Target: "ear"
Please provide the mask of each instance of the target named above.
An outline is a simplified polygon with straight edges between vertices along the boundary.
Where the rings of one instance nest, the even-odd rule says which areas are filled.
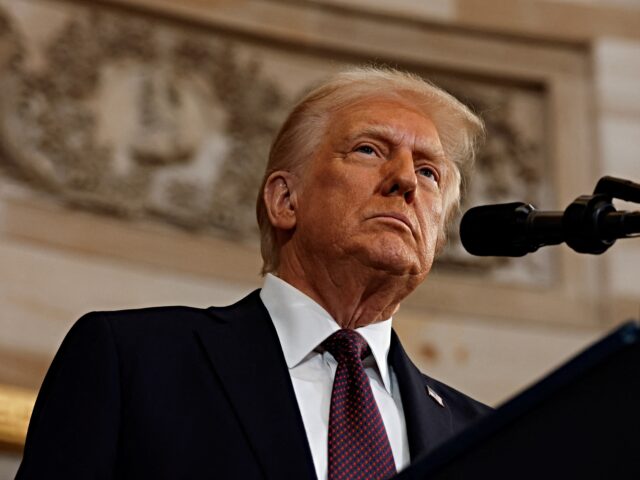
[[[294,228],[296,224],[296,217],[297,195],[296,188],[298,183],[296,176],[289,172],[285,171],[275,171],[267,179],[263,192],[263,197],[270,222],[274,227],[283,230],[290,230]]]

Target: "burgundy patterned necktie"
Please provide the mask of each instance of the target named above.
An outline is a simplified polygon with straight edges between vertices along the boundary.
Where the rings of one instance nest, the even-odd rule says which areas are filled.
[[[362,360],[369,353],[369,348],[364,338],[353,330],[344,329],[336,332],[323,342],[323,347],[332,354],[338,363],[332,391],[328,438],[328,480],[383,479],[391,477],[396,473],[396,467],[384,424],[376,403],[369,381],[362,364]]]

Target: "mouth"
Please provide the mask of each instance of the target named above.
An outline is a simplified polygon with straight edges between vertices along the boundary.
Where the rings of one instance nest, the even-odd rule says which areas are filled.
[[[413,235],[415,232],[413,225],[407,216],[400,213],[394,212],[383,212],[385,213],[376,214],[369,218],[378,219],[390,222],[396,224],[401,225],[409,230]]]

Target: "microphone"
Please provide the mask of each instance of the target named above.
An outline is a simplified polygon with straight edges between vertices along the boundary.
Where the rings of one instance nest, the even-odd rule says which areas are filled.
[[[605,251],[619,238],[631,237],[640,232],[640,212],[618,212],[608,200],[600,195],[579,197],[564,212],[556,211],[538,211],[532,205],[520,202],[473,207],[466,212],[461,221],[460,230],[461,243],[470,254],[478,256],[500,256],[519,257],[536,251],[543,246],[559,244],[565,242],[577,252],[597,254]]]
[[[539,212],[532,205],[520,202],[473,207],[465,213],[460,224],[460,236],[463,246],[470,254],[478,256],[502,256],[519,257],[535,251],[542,246],[562,243],[563,239],[562,230],[562,212]]]

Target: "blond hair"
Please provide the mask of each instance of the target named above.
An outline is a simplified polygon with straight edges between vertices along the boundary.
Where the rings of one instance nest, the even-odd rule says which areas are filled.
[[[454,165],[449,178],[444,180],[444,225],[437,240],[441,248],[445,243],[446,227],[458,212],[463,174],[469,170],[473,162],[477,143],[484,133],[483,122],[467,107],[447,92],[416,75],[389,68],[369,67],[360,67],[347,70],[334,75],[303,97],[293,109],[285,121],[272,144],[265,173],[257,200],[257,216],[260,232],[263,263],[262,274],[277,271],[280,259],[275,230],[269,220],[263,195],[267,178],[276,171],[300,172],[307,160],[313,157],[323,138],[332,115],[343,108],[369,97],[396,98],[409,101],[427,117],[431,119],[436,127],[446,156]]]

